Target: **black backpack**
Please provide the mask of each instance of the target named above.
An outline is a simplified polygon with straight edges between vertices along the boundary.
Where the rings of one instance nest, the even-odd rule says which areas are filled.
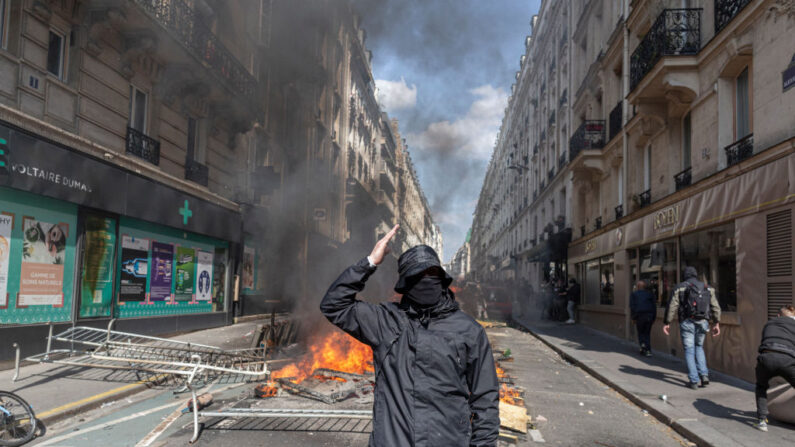
[[[683,295],[683,302],[680,303],[683,309],[683,317],[699,320],[709,318],[710,312],[711,294],[709,289],[703,284],[699,283],[698,285],[687,282],[686,288]]]

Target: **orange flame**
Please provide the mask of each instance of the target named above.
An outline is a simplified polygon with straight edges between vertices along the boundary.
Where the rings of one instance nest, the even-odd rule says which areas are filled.
[[[499,400],[506,403],[514,405],[523,405],[523,400],[520,392],[513,388],[509,387],[505,384],[501,384],[499,392]]]
[[[319,368],[325,368],[345,372],[360,374],[373,371],[372,360],[372,349],[368,346],[359,342],[343,332],[335,331],[325,336],[316,336],[310,339],[308,352],[302,360],[290,364],[271,374],[272,379],[289,377],[294,383],[300,383],[311,375],[313,371]]]

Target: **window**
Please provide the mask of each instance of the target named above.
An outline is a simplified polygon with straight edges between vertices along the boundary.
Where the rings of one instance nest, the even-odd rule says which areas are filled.
[[[736,114],[736,120],[735,124],[736,134],[736,140],[739,140],[751,133],[750,127],[749,108],[749,77],[747,66],[736,79],[736,100],[735,104]]]
[[[47,70],[58,78],[63,79],[64,44],[64,36],[50,29],[49,36],[49,42],[47,58]]]
[[[594,259],[578,265],[578,269],[584,288],[586,304],[591,304],[614,305],[614,285],[615,281],[614,268],[614,260],[612,255]],[[584,281],[581,275],[584,273]]]
[[[734,222],[731,223],[690,234],[681,237],[681,265],[683,269],[687,266],[695,267],[699,275],[699,279],[714,288],[722,310],[731,311],[736,311],[737,300],[736,293],[736,272],[735,239]]]
[[[6,13],[6,0],[0,0],[0,48],[6,48],[6,33],[7,23],[6,23],[8,16]]]
[[[206,157],[203,120],[193,118],[189,116],[188,120],[187,139],[187,158],[195,161],[199,163],[205,163]]]
[[[692,131],[691,116],[689,112],[688,112],[683,119],[683,123],[682,127],[683,131],[682,152],[682,168],[683,170],[687,169],[691,167],[691,147]]]
[[[614,305],[614,279],[613,255],[610,256],[602,257],[600,261],[600,299],[599,303],[605,305]]]
[[[146,133],[147,117],[147,94],[133,86],[130,86],[130,101],[129,124],[130,127],[142,133]]]

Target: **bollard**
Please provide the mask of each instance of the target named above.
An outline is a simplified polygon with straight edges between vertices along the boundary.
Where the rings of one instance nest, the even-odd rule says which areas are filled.
[[[15,373],[11,380],[13,382],[11,383],[16,382],[19,376],[20,362],[20,345],[16,342],[12,345],[15,350]]]

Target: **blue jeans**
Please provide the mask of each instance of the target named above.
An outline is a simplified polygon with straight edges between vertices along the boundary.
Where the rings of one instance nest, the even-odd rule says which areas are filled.
[[[697,320],[688,319],[680,323],[680,331],[688,372],[689,379],[691,383],[700,383],[700,376],[708,376],[708,372],[703,345],[706,335],[709,331],[709,324],[707,320]]]

